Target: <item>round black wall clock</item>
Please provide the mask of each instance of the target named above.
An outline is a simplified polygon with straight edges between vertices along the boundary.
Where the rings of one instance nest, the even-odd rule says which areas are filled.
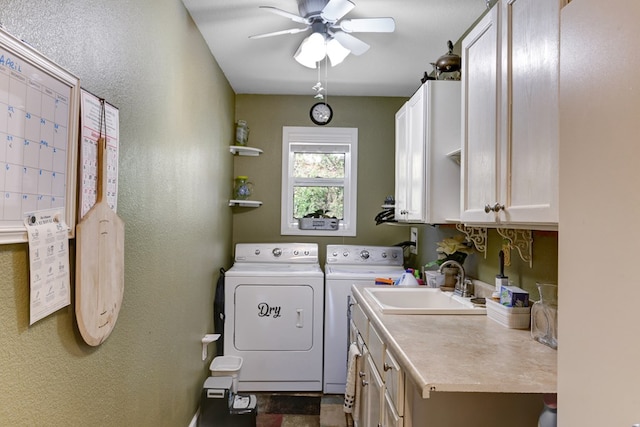
[[[326,125],[331,121],[333,114],[331,107],[326,103],[322,102],[318,102],[311,107],[310,113],[310,117],[313,123],[317,125]]]

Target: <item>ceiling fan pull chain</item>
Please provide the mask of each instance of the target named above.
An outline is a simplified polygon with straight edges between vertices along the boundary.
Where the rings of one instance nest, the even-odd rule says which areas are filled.
[[[325,56],[324,60],[325,64],[325,95],[326,93],[325,100],[325,104],[328,103],[328,56]]]

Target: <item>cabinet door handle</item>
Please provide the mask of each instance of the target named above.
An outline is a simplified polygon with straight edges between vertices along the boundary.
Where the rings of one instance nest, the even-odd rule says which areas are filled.
[[[358,374],[360,378],[366,377],[364,376],[366,375],[365,372],[361,371],[360,370]]]
[[[368,385],[369,384],[367,380],[366,382],[363,378],[363,380],[361,380],[361,385],[364,387]]]
[[[385,372],[391,370],[392,368],[386,361],[383,365],[383,369]]]
[[[496,202],[494,206],[492,206],[488,204],[485,205],[484,209],[485,213],[488,213],[492,211],[497,213],[498,212],[501,210],[504,210],[504,205],[502,205],[497,202]]]

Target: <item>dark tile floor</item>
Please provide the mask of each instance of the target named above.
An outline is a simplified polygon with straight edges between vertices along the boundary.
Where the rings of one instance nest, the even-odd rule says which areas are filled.
[[[344,397],[340,395],[305,394],[301,393],[295,396],[309,396],[313,400],[315,404],[305,404],[303,400],[295,401],[296,407],[287,410],[285,405],[283,411],[278,411],[276,404],[272,402],[271,396],[278,393],[255,393],[258,400],[258,408],[257,427],[347,427],[345,414],[343,410],[343,405]],[[320,404],[318,409],[317,400],[312,398],[320,398]],[[294,412],[292,413],[272,413],[277,412]]]

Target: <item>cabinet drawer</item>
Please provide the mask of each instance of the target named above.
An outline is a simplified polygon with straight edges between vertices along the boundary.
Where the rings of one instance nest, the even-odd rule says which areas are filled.
[[[383,368],[384,358],[386,347],[379,335],[373,326],[370,323],[369,328],[369,340],[368,345],[371,356],[378,373],[384,379],[384,372]]]
[[[394,405],[388,393],[385,392],[384,400],[383,423],[383,427],[403,427],[404,421],[402,416],[398,414]]]
[[[368,345],[368,336],[369,322],[367,317],[359,304],[354,304],[352,311],[352,319],[354,323],[356,328],[363,338],[364,342]]]
[[[388,350],[385,351],[384,372],[384,376],[386,388],[390,398],[397,411],[400,416],[403,416],[404,404],[404,373],[397,362]]]

